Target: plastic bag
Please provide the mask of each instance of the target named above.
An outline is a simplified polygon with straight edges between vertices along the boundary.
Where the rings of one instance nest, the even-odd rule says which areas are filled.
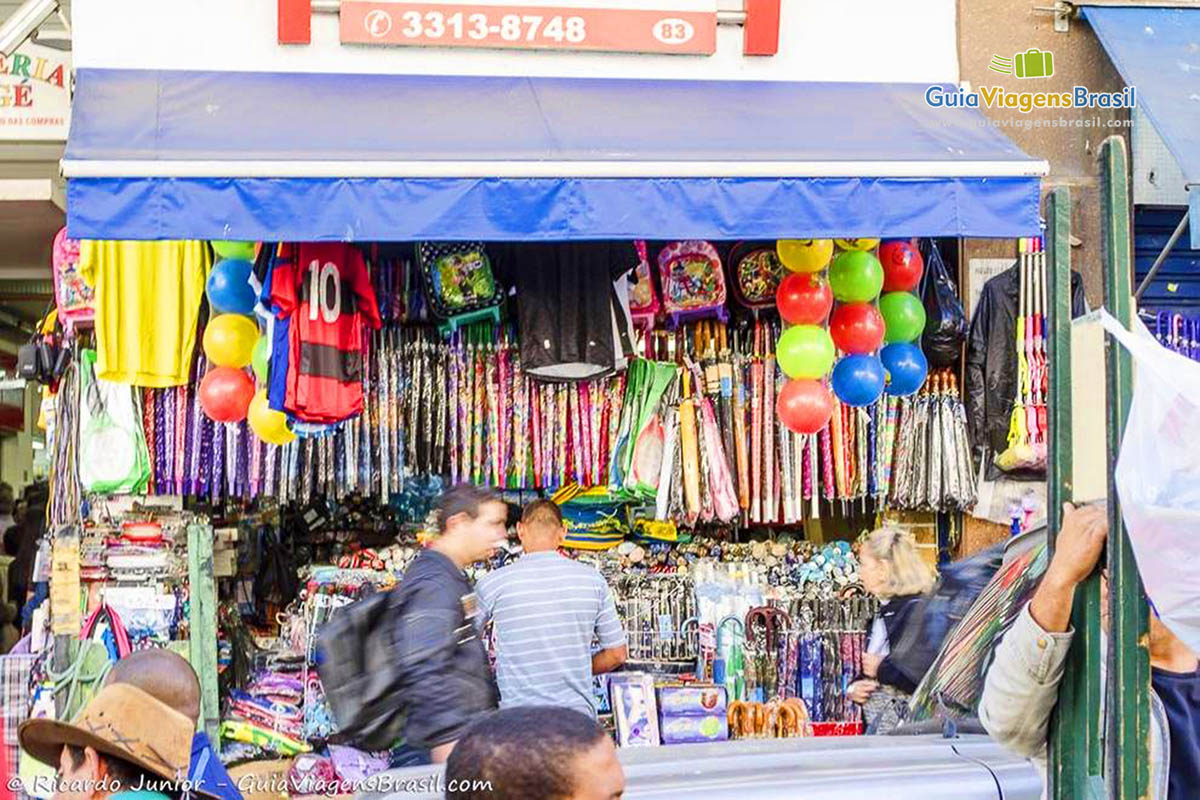
[[[89,492],[112,494],[130,493],[137,494],[144,492],[150,477],[149,457],[141,422],[141,411],[136,390],[128,386],[97,379],[94,370],[95,350],[82,350],[81,355],[80,383],[81,393],[79,432],[79,478],[84,489]]]
[[[927,238],[923,242],[924,260],[926,265],[922,293],[926,314],[926,325],[922,338],[922,347],[931,368],[954,367],[958,365],[968,326],[965,312],[956,290],[955,285],[935,243]]]
[[[1200,364],[1160,345],[1139,320],[1130,333],[1105,311],[1095,312],[1102,326],[1130,352],[1136,366],[1134,392],[1115,473],[1115,481],[1123,515],[1146,591],[1160,619],[1194,651],[1200,651]]]

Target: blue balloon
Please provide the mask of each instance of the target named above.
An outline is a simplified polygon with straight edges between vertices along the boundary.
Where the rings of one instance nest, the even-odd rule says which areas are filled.
[[[915,394],[925,382],[928,371],[928,362],[920,348],[914,344],[897,342],[884,347],[880,353],[880,358],[887,373],[888,379],[885,390],[889,395],[904,396]]]
[[[255,305],[255,292],[249,281],[252,268],[250,261],[235,259],[223,259],[215,264],[207,280],[206,291],[209,302],[216,312],[247,315],[253,313]]]
[[[875,403],[883,393],[886,378],[884,368],[879,358],[873,355],[857,354],[843,357],[835,366],[832,373],[832,388],[839,399],[845,404],[856,407],[864,407]]]

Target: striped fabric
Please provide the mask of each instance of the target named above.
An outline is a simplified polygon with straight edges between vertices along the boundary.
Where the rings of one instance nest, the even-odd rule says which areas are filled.
[[[596,712],[592,688],[591,658],[594,642],[601,650],[625,645],[625,639],[610,590],[596,570],[550,551],[525,555],[516,562],[482,578],[475,588],[486,617],[492,619],[497,661],[497,679],[501,695],[501,708],[523,705],[552,705],[572,708],[594,716]]]
[[[37,656],[30,654],[9,654],[0,656],[0,709],[3,715],[3,757],[7,759],[8,774],[16,777],[19,773],[19,761],[18,726],[28,715],[31,694],[30,687],[32,672]],[[23,790],[13,793],[19,798],[25,797]],[[0,787],[1,795],[4,787]]]

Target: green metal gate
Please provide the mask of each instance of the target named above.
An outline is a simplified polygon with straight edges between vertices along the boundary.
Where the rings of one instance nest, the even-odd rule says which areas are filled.
[[[1100,799],[1133,800],[1148,797],[1150,782],[1148,608],[1121,514],[1112,476],[1132,394],[1132,369],[1129,354],[1110,337],[1106,337],[1108,486],[1110,531],[1106,565],[1110,586],[1108,602],[1110,624],[1108,653],[1101,653],[1101,577],[1097,572],[1077,589],[1071,624],[1075,632],[1051,730],[1049,771],[1050,796],[1056,800]],[[1047,247],[1051,264],[1049,338],[1050,377],[1049,524],[1051,547],[1062,522],[1062,503],[1072,499],[1071,404],[1070,196],[1067,188],[1057,188],[1047,197]],[[1112,135],[1101,145],[1100,156],[1105,305],[1117,320],[1128,327],[1132,313],[1132,250],[1126,140]],[[1107,686],[1101,682],[1101,662],[1107,666]]]

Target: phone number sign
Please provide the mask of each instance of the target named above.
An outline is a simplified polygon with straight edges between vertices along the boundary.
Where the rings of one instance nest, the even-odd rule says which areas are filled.
[[[393,2],[378,0],[342,0],[340,7],[340,38],[343,43],[360,44],[623,52],[710,55],[716,51],[717,13],[693,11],[499,5],[471,5],[455,3]]]

